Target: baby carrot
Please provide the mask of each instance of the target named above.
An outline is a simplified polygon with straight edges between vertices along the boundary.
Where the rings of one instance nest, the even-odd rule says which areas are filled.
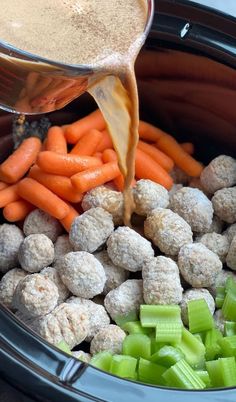
[[[173,159],[176,165],[184,171],[184,172],[193,177],[199,177],[203,169],[203,166],[197,161],[183,150],[181,146],[173,137],[169,135],[165,135],[160,138],[157,142],[157,147]]]
[[[113,162],[113,161],[117,162],[117,157],[116,152],[112,149],[107,149],[103,152],[102,156],[104,164],[105,163]],[[119,191],[123,191],[124,189],[124,178],[120,171],[119,177],[118,175],[113,181],[116,187]]]
[[[33,179],[29,178],[25,178],[19,182],[17,189],[18,195],[24,199],[38,208],[46,212],[50,215],[58,219],[62,219],[71,211],[68,205],[56,195],[44,186]]]
[[[6,220],[10,222],[16,222],[25,219],[25,218],[35,207],[31,204],[24,200],[19,200],[14,202],[13,202],[4,207],[3,211],[3,215]]]
[[[49,128],[47,135],[45,150],[55,152],[61,154],[67,154],[67,144],[65,138],[64,133],[61,127],[57,126],[54,126]]]
[[[98,145],[102,140],[103,136],[102,132],[99,131],[95,129],[91,129],[88,133],[83,136],[72,149],[70,153],[70,154],[74,154],[80,156],[91,156],[96,150]]]
[[[151,142],[155,142],[162,136],[166,134],[165,132],[158,128],[146,122],[142,121],[140,121],[139,124],[139,137],[143,139]]]
[[[113,148],[113,145],[112,140],[107,130],[103,130],[105,131],[102,131],[103,136],[101,140],[96,149],[97,152],[102,152],[106,149],[111,148]]]
[[[72,206],[68,204],[68,205],[70,209],[69,213],[67,214],[65,218],[61,219],[60,222],[67,232],[69,232],[72,224],[74,220],[79,214]]]
[[[8,187],[8,184],[5,183],[0,181],[0,191]]]
[[[17,192],[17,184],[15,184],[10,186],[0,191],[0,208],[2,208],[9,204],[10,203],[17,201],[20,198]]]
[[[37,181],[46,187],[61,198],[67,201],[75,203],[80,202],[82,198],[82,194],[81,194],[72,186],[70,178],[63,176],[46,173],[41,170],[38,166],[33,166],[30,170],[29,177]]]
[[[25,139],[17,149],[1,164],[0,169],[0,177],[2,181],[9,183],[15,183],[25,175],[30,167],[34,163],[41,148],[41,142],[39,138],[33,137]]]
[[[186,143],[182,143],[180,144],[183,150],[190,155],[193,155],[194,153],[194,144],[190,142],[184,142]]]
[[[48,173],[60,175],[69,177],[81,171],[85,170],[89,168],[100,166],[102,164],[101,160],[94,157],[88,156],[80,156],[68,154],[64,155],[48,151],[44,151],[39,153],[37,160],[37,165],[44,171]]]
[[[78,191],[82,193],[90,190],[98,186],[115,179],[116,177],[120,175],[120,171],[117,162],[110,162],[103,165],[99,167],[94,167],[74,175],[71,178],[72,183]]]
[[[104,130],[106,126],[104,119],[99,109],[97,109],[97,110],[88,115],[81,119],[69,125],[68,126],[65,131],[65,135],[67,142],[72,144],[76,144],[81,137],[91,129]]]
[[[138,143],[138,148],[150,156],[161,166],[168,172],[172,170],[174,166],[174,161],[161,151],[156,148],[152,145],[146,143],[140,140]]]
[[[102,161],[103,161],[102,156],[102,152],[96,152],[91,156],[95,156],[93,157],[100,159]]]
[[[139,149],[136,150],[136,154],[135,167],[136,177],[140,179],[149,179],[160,184],[169,190],[172,186],[173,185],[173,181],[171,177],[157,162],[153,160],[150,156]]]

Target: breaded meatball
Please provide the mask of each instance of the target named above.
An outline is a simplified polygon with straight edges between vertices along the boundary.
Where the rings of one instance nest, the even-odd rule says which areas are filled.
[[[202,235],[207,233],[211,233],[215,232],[216,233],[221,234],[223,229],[224,223],[223,221],[219,219],[216,215],[213,215],[212,223],[211,223],[210,227],[202,232],[197,234],[198,235]]]
[[[217,276],[222,269],[222,263],[217,255],[210,250],[204,245],[200,243],[194,243],[185,245],[181,248],[178,257],[178,265],[181,273],[185,280],[194,287],[198,288],[205,287],[209,287],[213,285],[215,281]]]
[[[31,212],[28,215],[25,219],[23,227],[24,235],[28,236],[32,234],[43,234],[50,238],[52,242],[55,242],[57,238],[63,231],[63,229],[59,221],[45,212],[39,209],[36,209]]]
[[[135,272],[141,270],[143,265],[144,261],[154,256],[154,251],[152,247],[150,242],[133,230],[128,227],[120,227],[112,233],[108,239],[107,244],[107,251],[108,255],[112,261],[115,265],[120,267],[129,271]]]
[[[235,235],[230,245],[228,253],[226,259],[226,263],[228,267],[235,271],[236,269],[236,235]]]
[[[198,189],[188,187],[184,187],[176,192],[171,198],[170,205],[170,209],[177,213],[190,225],[193,232],[202,232],[209,229],[212,222],[213,214],[213,209],[211,201],[209,200],[203,192]]]
[[[188,325],[188,310],[187,306],[189,301],[193,300],[197,300],[204,299],[206,302],[212,315],[214,314],[215,308],[215,303],[214,299],[208,290],[203,288],[198,288],[200,289],[189,289],[184,292],[182,300],[180,304],[181,310],[181,316],[182,320],[185,325]]]
[[[182,188],[183,188],[183,185],[181,184],[173,184],[173,185],[169,191],[169,202],[171,198],[175,193],[176,192]]]
[[[16,288],[19,282],[26,277],[28,273],[23,270],[18,268],[14,268],[6,273],[2,278],[0,282],[0,303],[4,304],[7,307],[12,310],[14,310],[14,308],[12,304],[13,295]]]
[[[236,222],[236,187],[232,187],[230,188],[225,188],[217,191],[212,198],[212,202],[215,214],[222,220],[228,223],[232,223]]]
[[[105,307],[112,319],[115,320],[120,317],[124,317],[132,313],[136,313],[139,311],[140,305],[144,303],[143,296],[143,280],[132,279],[128,280],[115,289],[109,292],[106,296],[104,302]]]
[[[217,290],[217,287],[224,287],[228,278],[232,277],[235,281],[236,279],[236,275],[234,272],[223,269],[220,272],[217,276],[213,285],[209,288],[208,289],[209,291],[215,298]]]
[[[99,252],[94,255],[102,265],[104,269],[106,277],[106,282],[103,290],[103,294],[105,295],[120,285],[127,280],[129,274],[128,271],[114,265],[108,255],[106,250],[102,250],[104,251]]]
[[[121,354],[122,352],[122,344],[126,335],[124,331],[119,327],[112,324],[100,330],[95,336],[91,342],[90,349],[90,353],[93,355],[100,352],[104,351],[108,351],[112,353],[113,354]]]
[[[173,256],[178,254],[181,247],[185,244],[192,242],[192,232],[191,228],[187,222],[180,216],[169,209],[164,209],[158,208],[149,215],[144,224],[144,231],[147,238],[151,239],[156,246],[164,253],[168,255]]]
[[[192,188],[196,188],[203,192],[206,196],[209,196],[209,194],[203,186],[199,177],[194,177],[189,181],[188,186]]]
[[[51,312],[56,306],[58,302],[59,295],[57,287],[52,281],[46,278],[40,274],[31,274],[33,275],[28,275],[18,283],[13,296],[13,305],[15,309],[19,310],[26,316],[34,318],[42,316],[47,314]]]
[[[5,273],[11,269],[17,266],[18,260],[18,253],[20,246],[24,239],[23,233],[16,225],[3,223],[5,224],[0,225],[0,272]]]
[[[42,275],[46,278],[51,280],[57,287],[59,295],[58,302],[58,304],[60,304],[66,300],[69,296],[70,292],[69,291],[62,281],[59,274],[58,270],[52,267],[46,267],[39,273]]]
[[[145,263],[142,271],[143,281],[143,294],[144,300],[146,304],[178,304],[182,299],[182,294],[183,290],[180,281],[179,270],[177,265],[172,259],[162,256],[152,258]]]
[[[229,156],[224,155],[220,155],[211,161],[209,165],[203,169],[200,179],[203,186],[207,191],[212,194],[221,189],[226,187],[230,187],[236,184],[236,160]]]
[[[105,243],[107,239],[114,230],[114,226],[111,214],[99,207],[95,208],[92,208],[81,215],[74,220],[72,224],[69,236],[72,245],[76,251],[86,251],[92,253]]]
[[[234,224],[233,224],[229,226],[228,227],[223,233],[223,235],[227,236],[228,239],[230,243],[231,243],[233,239],[236,234],[236,223]]]
[[[136,185],[133,189],[133,193],[135,205],[135,212],[139,215],[147,216],[151,211],[159,207],[162,208],[166,208],[169,203],[169,195],[167,190],[163,186],[152,181],[147,179],[142,179],[137,181]]]
[[[123,220],[124,202],[123,195],[121,192],[115,191],[105,186],[100,186],[91,190],[84,195],[82,202],[82,207],[84,211],[86,211],[92,208],[99,207],[103,208],[104,210],[108,212],[112,215],[114,224],[119,225],[123,224]]]
[[[89,323],[85,308],[79,305],[73,304],[63,303],[55,309],[52,313],[48,314],[40,319],[38,323],[38,333],[46,340],[56,346],[63,340],[67,343],[70,349],[72,349],[76,346],[80,344],[86,337],[88,333]]]
[[[62,257],[59,259],[56,268],[57,268],[62,281],[71,292],[73,294],[77,296],[89,299],[92,298],[98,294],[102,293],[106,281],[106,277],[105,272],[101,264],[92,254],[85,252],[71,252]]]
[[[91,357],[90,353],[87,353],[81,350],[79,351],[72,351],[72,356],[77,359],[85,363],[89,363],[91,359]]]
[[[68,253],[74,251],[74,250],[69,240],[69,235],[61,235],[60,237],[59,235],[54,245],[54,260],[53,265],[56,265],[58,259]]]
[[[230,244],[228,238],[225,236],[220,234],[214,233],[207,233],[203,235],[199,241],[203,244],[209,249],[219,256],[220,260],[224,263],[229,249]]]
[[[101,305],[94,303],[93,301],[78,297],[72,297],[66,301],[70,304],[74,303],[83,307],[86,311],[89,320],[89,324],[88,333],[85,339],[89,343],[99,330],[109,325],[110,323],[110,319],[104,307]]]
[[[214,317],[215,325],[218,330],[224,334],[224,330],[225,320],[222,313],[222,310],[220,309],[215,312]]]
[[[46,235],[42,234],[32,234],[25,238],[21,245],[19,249],[18,257],[21,267],[27,271],[33,273],[38,272],[44,268],[51,265],[54,259],[54,246],[52,242]]]

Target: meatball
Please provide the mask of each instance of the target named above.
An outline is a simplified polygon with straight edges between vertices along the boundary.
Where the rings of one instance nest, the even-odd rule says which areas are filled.
[[[107,239],[114,230],[114,226],[111,214],[99,207],[95,208],[92,208],[84,213],[73,221],[70,232],[70,241],[72,245],[76,251],[86,251],[92,253],[105,243]]]
[[[15,290],[13,298],[13,305],[16,309],[21,311],[24,315],[33,318],[45,315],[52,311],[56,306],[58,302],[59,295],[57,287],[52,281],[46,278],[40,274],[33,274],[27,276],[20,281]]]
[[[180,281],[179,270],[177,264],[171,259],[163,256],[159,256],[151,259],[144,265],[142,273],[143,279],[143,294],[144,300],[146,304],[178,304],[182,299],[182,294],[183,290]]]
[[[228,223],[234,223],[236,220],[236,187],[232,187],[230,188],[225,188],[217,191],[212,198],[212,202],[215,214],[222,220]]]
[[[39,209],[36,209],[31,212],[28,215],[25,219],[23,227],[24,235],[28,236],[32,234],[43,234],[50,238],[52,242],[55,242],[57,238],[63,231],[63,229],[59,221],[45,212]]]
[[[51,265],[54,259],[54,246],[52,242],[46,235],[42,234],[32,234],[25,238],[20,247],[18,256],[21,267],[27,271],[33,273],[38,272],[44,268]]]
[[[179,215],[168,209],[157,208],[149,215],[144,224],[144,231],[147,238],[151,239],[156,246],[164,253],[173,256],[178,254],[181,247],[185,244],[192,242],[192,232],[191,228],[187,222],[181,217]]]
[[[72,349],[76,346],[80,344],[86,337],[88,333],[89,322],[85,308],[79,305],[63,303],[55,309],[52,313],[48,314],[40,319],[38,323],[38,331],[41,336],[50,343],[56,346],[63,340],[67,343],[70,349]]]
[[[217,255],[210,250],[204,245],[200,243],[195,243],[193,244],[188,244],[183,246],[180,250],[178,258],[178,265],[181,273],[185,280],[194,287],[198,288],[203,287],[209,287],[213,285],[215,281],[217,276],[222,269],[222,263]]]
[[[198,233],[198,235],[202,235],[208,233],[212,233],[214,232],[220,234],[222,233],[223,227],[224,224],[222,220],[221,220],[215,215],[213,215],[212,223],[211,224],[209,228],[200,233]]]
[[[103,267],[99,261],[91,254],[86,252],[71,252],[62,257],[58,260],[57,267],[60,276],[62,281],[65,285],[74,295],[90,299],[99,294],[103,291],[106,280],[106,276]]]
[[[200,179],[203,186],[207,191],[212,194],[221,189],[226,187],[230,187],[236,184],[236,160],[229,156],[224,155],[220,155],[211,161],[209,165],[203,169]]]
[[[215,325],[218,330],[224,334],[224,330],[225,320],[222,313],[222,310],[217,310],[214,315]]]
[[[106,282],[103,290],[103,294],[105,295],[123,283],[128,277],[128,271],[113,264],[108,255],[106,250],[102,250],[104,251],[99,252],[94,255],[102,265],[104,269],[106,277]]]
[[[20,246],[24,239],[23,232],[15,225],[6,224],[2,224],[0,227],[0,272],[5,273],[11,269],[17,266],[18,260],[18,253]]]
[[[154,182],[150,180],[144,179],[137,181],[136,185],[133,190],[133,193],[135,205],[135,212],[139,215],[147,216],[150,212],[158,207],[162,208],[166,208],[169,203],[169,195],[167,190],[161,185]]]
[[[104,351],[108,351],[112,353],[113,354],[121,354],[122,352],[122,344],[126,336],[125,332],[119,327],[112,324],[100,330],[95,336],[91,342],[90,349],[90,353],[93,355],[100,352]]]
[[[144,303],[143,296],[143,280],[132,279],[128,280],[115,289],[109,292],[106,296],[104,302],[105,307],[112,319],[115,321],[121,317],[125,317],[131,314],[137,315],[135,314],[139,312],[140,305]]]
[[[51,280],[57,287],[59,295],[58,302],[58,304],[60,304],[66,300],[69,296],[70,292],[69,291],[62,281],[58,272],[57,269],[56,269],[52,267],[46,267],[39,273],[42,275],[46,278]]]
[[[92,208],[99,207],[103,208],[106,211],[112,215],[114,224],[119,225],[123,224],[123,216],[124,204],[123,195],[121,192],[115,191],[105,186],[100,186],[91,190],[86,194],[84,196],[82,202],[82,207],[84,211],[86,211]]]
[[[227,236],[228,239],[230,243],[231,243],[233,239],[236,234],[236,223],[234,224],[233,224],[229,226],[228,227],[223,233],[223,235]]]
[[[173,184],[173,185],[169,191],[169,201],[170,201],[172,196],[179,190],[184,187],[183,186],[182,184]]]
[[[74,251],[72,246],[69,240],[69,236],[67,235],[61,235],[60,237],[59,235],[54,245],[54,260],[53,265],[56,265],[58,259],[68,253]]]
[[[200,243],[204,244],[205,246],[219,256],[220,260],[224,263],[229,249],[230,244],[228,238],[225,236],[220,234],[214,233],[207,233],[202,236],[200,240]]]
[[[215,298],[217,290],[216,292],[217,287],[224,287],[228,278],[231,277],[236,280],[236,274],[231,271],[223,270],[220,271],[220,272],[217,276],[213,285],[209,288],[208,289]]]
[[[89,321],[89,325],[88,332],[87,336],[85,340],[89,343],[99,330],[109,325],[110,323],[110,319],[104,307],[101,305],[94,303],[93,301],[78,297],[72,297],[66,301],[68,302],[66,303],[74,303],[83,307],[86,311]]]
[[[141,270],[143,265],[144,261],[154,256],[154,251],[152,247],[150,242],[133,230],[128,227],[118,227],[110,236],[107,242],[107,251],[108,255],[112,261],[115,265],[120,267],[129,271],[135,272]]]
[[[72,356],[77,359],[78,359],[83,362],[85,363],[89,363],[91,359],[91,357],[90,353],[85,353],[84,351],[80,350],[78,351],[72,351]]]
[[[183,297],[181,303],[180,302],[182,322],[186,325],[188,325],[188,310],[187,306],[189,301],[194,300],[204,299],[206,302],[212,315],[214,314],[215,308],[215,303],[214,299],[210,293],[207,289],[200,288],[198,289],[191,289],[187,290],[183,293]]]
[[[6,273],[2,278],[0,282],[0,302],[10,309],[14,310],[14,308],[12,304],[13,296],[15,290],[19,282],[26,277],[28,273],[23,270],[18,268],[14,268]]]
[[[228,253],[226,259],[226,263],[228,267],[235,271],[236,269],[236,235],[235,235],[230,245]]]
[[[170,208],[176,213],[177,213],[190,225],[193,232],[202,232],[209,229],[212,222],[213,214],[213,209],[211,201],[207,198],[205,194],[201,191],[199,189],[187,187],[184,187],[178,191],[171,197]]]

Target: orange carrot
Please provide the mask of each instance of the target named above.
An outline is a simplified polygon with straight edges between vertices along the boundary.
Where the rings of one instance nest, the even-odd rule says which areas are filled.
[[[103,136],[102,132],[99,131],[95,129],[91,129],[88,133],[83,136],[72,149],[70,153],[70,154],[74,154],[80,156],[91,156],[96,150],[98,145],[102,140]]]
[[[8,187],[8,184],[5,183],[0,181],[0,191]]]
[[[63,130],[58,126],[54,126],[49,128],[47,135],[46,147],[45,150],[55,152],[61,154],[67,154],[67,145],[64,134]]]
[[[113,144],[110,136],[107,130],[103,130],[105,131],[102,131],[103,136],[102,139],[98,145],[96,149],[97,152],[102,152],[106,149],[111,148],[113,148]]]
[[[190,142],[184,142],[186,143],[182,143],[180,144],[183,150],[190,155],[193,155],[194,153],[194,144]]]
[[[48,173],[60,175],[69,177],[81,171],[85,170],[89,168],[101,166],[102,162],[98,159],[90,156],[80,156],[68,154],[64,155],[48,151],[44,151],[39,153],[37,161],[38,166],[44,171]]]
[[[35,207],[31,204],[24,200],[19,200],[14,202],[13,202],[4,207],[3,211],[3,215],[6,220],[10,222],[16,222],[25,219],[25,218]]]
[[[161,166],[168,172],[172,170],[174,166],[174,161],[161,151],[156,148],[152,145],[146,143],[140,140],[138,143],[138,148],[150,156]]]
[[[88,115],[81,119],[69,125],[68,126],[65,131],[65,136],[68,143],[75,144],[77,143],[79,139],[91,129],[104,130],[106,126],[104,119],[99,109],[97,109],[97,110]]]
[[[103,155],[102,152],[95,152],[93,155],[94,157],[101,160],[102,161],[103,161],[102,156]]]
[[[25,175],[30,167],[34,163],[41,148],[41,142],[39,138],[33,137],[25,139],[17,149],[1,164],[0,169],[0,177],[2,181],[9,183],[15,183]]]
[[[173,159],[176,165],[184,171],[184,172],[193,177],[199,177],[203,169],[203,166],[197,161],[183,150],[181,146],[173,137],[169,135],[165,135],[160,138],[157,142],[157,147]]]
[[[104,164],[105,163],[113,162],[118,160],[116,152],[112,149],[107,149],[103,152],[102,156]],[[122,191],[124,190],[124,178],[120,171],[119,177],[118,175],[113,181],[117,189],[117,190]]]
[[[172,186],[173,185],[173,181],[170,175],[155,161],[148,155],[139,149],[137,149],[136,152],[136,156],[135,167],[136,177],[140,179],[149,179],[160,184],[169,190]]]
[[[158,128],[146,122],[142,121],[140,121],[139,124],[139,137],[143,139],[152,142],[156,142],[162,136],[166,134],[165,132]]]
[[[15,184],[10,186],[0,191],[0,208],[2,208],[9,204],[9,203],[17,201],[20,198],[17,192],[17,184]]]
[[[17,189],[18,195],[24,199],[38,208],[41,209],[57,219],[62,219],[69,213],[70,209],[68,205],[56,195],[44,186],[33,179],[29,178],[25,178],[18,183]]]
[[[46,173],[41,170],[38,166],[33,166],[30,170],[29,177],[37,181],[46,187],[61,198],[67,201],[75,203],[80,202],[82,198],[82,194],[75,190],[71,183],[71,181],[68,177],[57,175]]]
[[[74,220],[79,214],[72,206],[68,204],[68,205],[70,209],[69,213],[67,214],[65,218],[61,219],[60,222],[63,226],[67,232],[69,232],[72,224]]]
[[[98,186],[115,179],[116,177],[120,175],[120,171],[117,162],[110,162],[103,165],[99,167],[91,168],[87,170],[74,175],[71,178],[72,183],[78,191],[82,193],[90,190]]]

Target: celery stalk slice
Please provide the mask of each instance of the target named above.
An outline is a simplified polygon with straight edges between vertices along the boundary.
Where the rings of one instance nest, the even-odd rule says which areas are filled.
[[[224,387],[235,386],[236,384],[236,367],[235,358],[233,357],[228,357],[224,358],[220,358],[217,360],[206,362],[206,367],[210,377],[211,383],[213,387]]]
[[[227,293],[222,307],[222,311],[223,315],[226,320],[235,321],[236,321],[236,292],[233,292],[231,288],[230,288]]]
[[[181,350],[185,356],[185,360],[192,366],[196,368],[202,365],[204,361],[205,349],[205,345],[201,342],[192,334],[185,328],[183,326],[182,331],[182,337],[180,341],[172,343],[172,347],[173,346]]]
[[[137,379],[137,374],[136,370],[137,364],[137,359],[134,358],[130,356],[114,355],[113,356],[111,362],[110,369],[110,373],[118,376],[124,378],[135,380]]]
[[[161,349],[151,356],[150,361],[157,363],[163,366],[168,368],[178,362],[179,360],[184,359],[184,355],[182,351],[178,349],[171,346],[165,346],[161,348]]]
[[[156,338],[154,337],[150,337],[151,341],[151,355],[152,355],[160,350],[162,347],[166,346],[166,342],[156,342]]]
[[[72,355],[71,351],[68,344],[63,340],[62,340],[55,346],[58,348],[62,351],[67,354]]]
[[[140,319],[142,327],[149,328],[155,328],[158,323],[161,322],[171,322],[169,321],[175,322],[173,321],[181,322],[180,309],[181,308],[177,305],[141,305],[140,308]]]
[[[232,336],[225,337],[219,340],[220,348],[221,346],[222,356],[225,357],[232,357],[232,356],[236,357],[236,335]]]
[[[214,320],[207,304],[205,300],[204,299],[200,299],[198,300],[193,300],[189,301],[187,305],[188,309],[189,329],[191,333],[195,333],[205,331],[213,328],[214,326]]]
[[[183,326],[181,322],[173,322],[169,321],[171,322],[159,322],[156,326],[156,341],[159,342],[179,342],[182,336],[182,328]]]
[[[116,316],[114,320],[116,323],[116,324],[122,328],[125,324],[126,323],[132,321],[137,321],[138,319],[138,315],[136,311],[131,311],[127,315],[121,316],[123,315]]]
[[[142,334],[131,334],[126,336],[123,342],[122,347],[122,351],[123,355],[128,355],[137,358],[141,357],[145,359],[149,359],[151,355],[151,342],[150,338],[146,335]]]
[[[111,353],[107,351],[102,351],[104,352],[100,352],[93,356],[91,360],[90,359],[90,364],[93,366],[105,371],[109,372],[110,370],[111,363],[112,359],[112,355]]]
[[[151,329],[147,328],[143,328],[141,325],[140,321],[128,321],[130,322],[126,322],[122,327],[122,329],[130,334],[144,334],[149,335],[151,331]]]
[[[203,370],[196,370],[196,372],[201,379],[205,384],[207,388],[210,388],[211,387],[211,383],[209,375],[207,371]]]
[[[138,380],[145,383],[157,385],[164,385],[164,381],[162,376],[166,369],[166,368],[154,363],[144,359],[140,358],[139,360],[138,367]]]
[[[228,321],[226,321],[224,325],[224,334],[227,338],[227,336],[232,336],[236,335],[236,322]]]
[[[221,347],[219,344],[219,339],[220,341],[223,337],[222,333],[217,329],[212,329],[206,332],[205,342],[206,354],[205,353],[206,360],[213,360],[218,356],[219,356],[221,351]]]
[[[197,373],[186,361],[182,359],[182,360],[178,361],[176,364],[171,367],[163,374],[163,378],[165,379],[167,385],[173,387],[187,389],[202,389],[207,388],[205,384]]]

